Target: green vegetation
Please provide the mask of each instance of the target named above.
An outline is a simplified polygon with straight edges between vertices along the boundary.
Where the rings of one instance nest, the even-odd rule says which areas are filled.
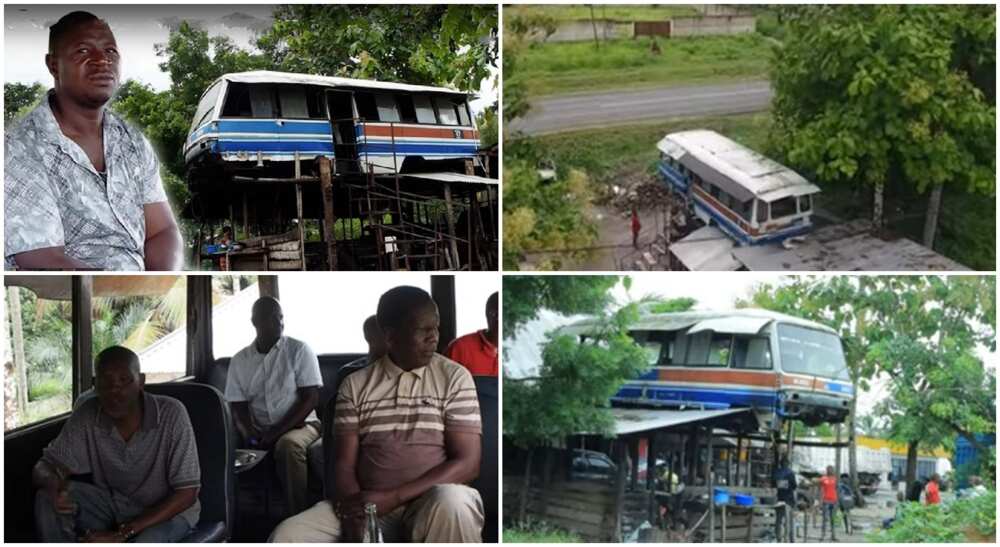
[[[53,377],[47,377],[37,380],[29,386],[29,394],[28,392],[29,401],[35,401],[56,396],[64,393],[69,383],[66,379]]]
[[[581,539],[578,535],[556,528],[550,527],[542,523],[523,527],[517,527],[507,528],[503,530],[503,543],[580,543]]]
[[[697,16],[700,12],[694,5],[626,5],[594,5],[593,15],[598,19],[606,19],[628,21],[657,21],[679,16]],[[587,5],[505,5],[504,10],[504,17],[518,16],[522,17],[543,16],[558,21],[591,20],[591,8]]]
[[[592,129],[541,136],[534,139],[547,155],[546,159],[552,159],[560,169],[577,169],[588,173],[595,182],[611,182],[619,173],[654,172],[659,154],[655,145],[667,133],[692,129],[712,129],[756,150],[764,150],[770,119],[766,112],[745,115],[684,119],[633,126]]]
[[[995,543],[996,527],[996,491],[992,490],[978,496],[957,500],[951,503],[940,505],[923,505],[911,502],[901,506],[897,517],[890,529],[877,531],[867,535],[866,539],[870,542],[885,543],[953,543],[976,542]]]
[[[739,80],[766,79],[772,46],[768,40],[757,34],[727,35],[655,40],[661,53],[654,52],[652,47],[653,39],[648,37],[602,42],[598,51],[592,42],[537,43],[525,48],[518,60],[529,95],[534,96],[596,90],[638,86],[695,84]]]

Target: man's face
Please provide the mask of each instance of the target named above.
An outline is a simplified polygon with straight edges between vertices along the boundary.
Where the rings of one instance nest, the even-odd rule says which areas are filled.
[[[113,419],[121,419],[127,416],[138,407],[143,382],[140,375],[133,372],[126,361],[113,361],[102,364],[96,379],[96,390],[100,405],[104,412]]]
[[[283,331],[283,313],[279,305],[265,303],[255,309],[252,322],[255,327],[260,338],[269,339],[276,339],[280,337]]]
[[[486,315],[488,330],[495,333],[498,332],[498,304],[496,300],[492,299],[487,303],[486,310]]]
[[[46,56],[46,64],[55,81],[55,87],[58,93],[82,105],[94,108],[102,106],[111,99],[119,86],[120,76],[120,56],[114,36],[107,24],[99,20],[95,20],[79,25],[65,34],[55,46],[55,51]]]
[[[440,321],[436,305],[432,303],[428,303],[421,308],[413,311],[407,321],[401,326],[388,333],[386,340],[389,348],[400,367],[409,370],[428,365],[437,349],[439,334],[438,330]]]

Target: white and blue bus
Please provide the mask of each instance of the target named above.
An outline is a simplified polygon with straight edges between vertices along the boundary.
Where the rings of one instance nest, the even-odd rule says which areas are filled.
[[[673,191],[681,194],[692,208],[695,216],[707,225],[713,224],[741,245],[756,245],[776,242],[808,232],[812,228],[813,197],[820,189],[792,170],[716,132],[707,130],[692,130],[668,134],[657,144],[661,154],[658,168],[661,176]]]

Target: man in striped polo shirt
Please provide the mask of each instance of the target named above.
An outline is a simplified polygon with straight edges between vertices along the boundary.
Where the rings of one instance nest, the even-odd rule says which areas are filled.
[[[389,290],[380,299],[376,315],[388,349],[388,354],[345,379],[339,389],[335,411],[336,491],[326,500],[280,524],[271,537],[272,542],[312,542],[357,541],[362,538],[365,504],[375,503],[385,541],[444,542],[480,542],[484,519],[482,501],[477,491],[465,484],[478,477],[481,454],[481,426],[477,394],[471,375],[464,367],[437,354],[439,317],[436,306],[428,293],[416,287],[402,286]]]

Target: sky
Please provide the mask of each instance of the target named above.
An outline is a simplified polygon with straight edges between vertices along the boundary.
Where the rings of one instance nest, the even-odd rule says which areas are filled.
[[[250,45],[257,32],[270,26],[273,5],[258,4],[204,5],[48,5],[6,4],[4,8],[4,82],[40,83],[52,86],[52,79],[44,64],[48,41],[48,27],[72,9],[86,10],[108,21],[116,37],[122,56],[122,80],[133,79],[149,84],[158,92],[167,89],[170,84],[169,76],[157,67],[164,60],[155,54],[154,45],[167,42],[170,30],[178,25],[182,19],[207,30],[210,36],[225,35],[241,48],[256,50]],[[484,81],[479,93],[480,98],[469,103],[475,114],[496,100],[497,94],[491,77]]]

